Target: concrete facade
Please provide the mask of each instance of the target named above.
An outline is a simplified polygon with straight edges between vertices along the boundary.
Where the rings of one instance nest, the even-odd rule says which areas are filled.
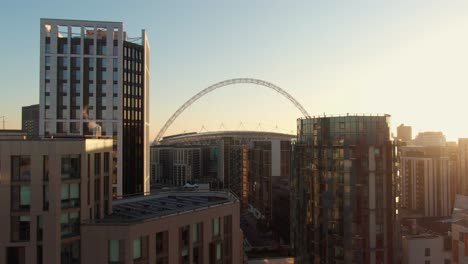
[[[113,257],[118,259],[115,263],[228,263],[235,264],[243,262],[243,237],[239,226],[240,212],[239,200],[226,193],[210,192],[187,192],[132,199],[127,199],[114,202],[114,213],[118,214],[116,207],[132,209],[136,207],[135,202],[148,204],[147,210],[152,210],[148,202],[151,201],[156,207],[163,206],[160,201],[173,197],[178,200],[191,201],[195,202],[203,197],[210,197],[224,201],[220,204],[203,206],[199,206],[195,209],[182,209],[178,212],[157,214],[150,217],[131,220],[114,219],[112,215],[101,221],[92,221],[83,226],[82,239],[87,242],[83,245],[83,263],[110,263],[111,253],[109,248],[112,241],[119,241],[119,252]],[[158,234],[163,234],[163,242],[158,242]],[[135,242],[141,239],[142,243],[137,243],[138,254],[135,251]],[[219,220],[219,225],[214,223]]]
[[[402,207],[420,212],[425,216],[450,216],[452,209],[457,187],[457,165],[456,152],[451,150],[446,147],[433,147],[407,146],[401,148],[401,171],[402,181],[401,185],[402,191],[401,201]]]
[[[402,244],[403,251],[402,258],[402,264],[415,264],[438,263],[450,263],[451,257],[449,253],[447,255],[444,249],[444,239],[442,236],[431,234],[422,234],[420,235],[416,235],[404,236]]]
[[[459,194],[468,195],[468,138],[460,138],[458,142],[458,169],[459,179],[457,183],[458,185],[459,183]]]
[[[68,135],[85,135],[100,134],[114,137],[113,164],[114,169],[112,179],[114,196],[118,196],[137,193],[149,192],[149,114],[149,43],[144,29],[137,43],[130,42],[121,22],[88,21],[76,20],[41,19],[40,30],[40,111],[39,136]],[[136,158],[124,163],[125,154]]]
[[[112,147],[112,139],[99,139],[70,138],[66,139],[20,140],[0,140],[0,224],[2,228],[0,234],[0,263],[16,263],[20,264],[29,263],[73,263],[80,258],[80,248],[82,244],[80,229],[80,223],[89,219],[100,218],[111,212],[111,206],[112,197],[110,179],[110,167]]]

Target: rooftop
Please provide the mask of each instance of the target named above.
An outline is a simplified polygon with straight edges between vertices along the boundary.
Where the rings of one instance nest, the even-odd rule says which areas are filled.
[[[282,133],[258,131],[236,130],[231,131],[221,131],[198,133],[194,132],[174,135],[163,137],[161,141],[160,140],[160,145],[167,145],[180,143],[195,142],[203,141],[207,140],[227,138],[229,137],[236,138],[246,138],[259,141],[264,140],[290,140],[296,137],[296,135]]]
[[[160,218],[192,212],[219,206],[226,204],[230,204],[238,202],[238,198],[229,192],[215,191],[180,191],[178,192],[172,192],[154,195],[142,196],[122,199],[113,201],[113,213],[103,219],[95,219],[88,224],[126,224],[148,220],[152,220],[155,218]]]

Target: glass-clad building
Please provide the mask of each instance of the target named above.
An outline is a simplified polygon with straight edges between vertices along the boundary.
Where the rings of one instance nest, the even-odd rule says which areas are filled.
[[[396,170],[396,149],[390,138],[389,115],[382,116],[353,116],[323,117],[298,119],[297,142],[292,146],[291,205],[291,241],[295,250],[297,263],[393,263],[395,257],[394,253],[398,230],[396,225],[398,193],[399,185]]]

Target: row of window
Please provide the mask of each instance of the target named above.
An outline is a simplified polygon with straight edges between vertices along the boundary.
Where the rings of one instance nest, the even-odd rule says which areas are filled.
[[[75,54],[79,55],[82,51],[82,45],[80,39],[72,39],[71,44],[71,49],[67,38],[61,38],[60,32],[57,41],[57,48],[56,52],[59,54]],[[86,55],[101,55],[106,56],[108,55],[107,44],[106,42],[99,39],[96,42],[96,46],[93,40],[87,40],[87,38],[84,42],[84,48],[83,53]],[[51,44],[50,37],[46,37],[44,50],[46,54],[52,54],[51,48]],[[111,55],[118,56],[118,42],[114,41],[113,49]]]
[[[60,122],[56,122],[56,133],[65,133],[80,134],[83,128],[83,134],[88,135],[93,134],[93,130],[89,127],[94,127],[87,122],[82,123],[80,122],[62,122],[58,121]],[[101,127],[101,136],[110,135],[116,136],[118,129],[118,122],[112,122],[112,129],[108,126],[111,122],[96,122],[95,124]],[[45,122],[45,134],[51,134],[52,129],[51,122]]]

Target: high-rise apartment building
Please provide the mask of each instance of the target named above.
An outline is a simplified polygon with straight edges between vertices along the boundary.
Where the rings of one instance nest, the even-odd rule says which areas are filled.
[[[406,126],[403,124],[399,124],[401,125],[397,127],[397,138],[402,141],[405,142],[410,142],[412,139],[412,127],[410,126]]]
[[[446,139],[445,135],[441,132],[434,132],[430,131],[428,132],[420,132],[415,138],[413,142],[414,145],[421,146],[429,147],[432,146],[446,146]]]
[[[100,134],[114,137],[114,143],[112,185],[114,195],[125,195],[149,191],[149,177],[148,165],[149,148],[148,139],[149,113],[148,109],[149,91],[149,45],[146,33],[143,29],[139,38],[129,38],[124,30],[123,23],[115,22],[45,19],[41,19],[40,34],[40,127],[39,134],[44,136],[63,135],[81,135]]]
[[[396,257],[396,242],[400,239],[396,223],[398,203],[398,178],[395,169],[396,154],[393,143],[390,139],[389,116],[361,116],[323,117],[298,119],[297,141],[292,147],[291,204],[291,241],[295,250],[297,263],[393,263]]]
[[[458,191],[459,194],[468,195],[468,138],[460,138],[458,142],[458,172],[459,178],[457,182],[459,186]]]
[[[82,240],[81,223],[90,219],[100,219],[111,212],[112,195],[110,182],[112,143],[112,139],[55,138],[30,140],[18,139],[0,139],[0,263],[18,264],[35,263],[39,264],[43,263],[52,264],[80,263]]]
[[[400,148],[401,152],[400,160],[401,168],[401,207],[409,209],[415,213],[418,213],[424,216],[447,216],[451,215],[457,187],[457,158],[456,147],[433,147],[411,146],[404,146]]]
[[[38,137],[39,133],[39,105],[38,104],[34,105],[26,106],[22,107],[22,130],[26,133],[28,137],[33,138]]]

